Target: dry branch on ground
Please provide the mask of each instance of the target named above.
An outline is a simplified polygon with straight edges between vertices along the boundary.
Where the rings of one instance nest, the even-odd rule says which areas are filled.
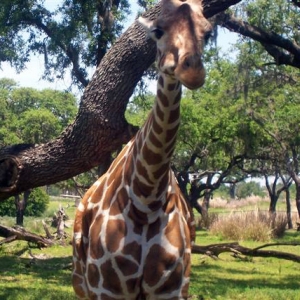
[[[192,253],[197,254],[202,254],[207,255],[211,257],[216,258],[222,253],[232,253],[236,257],[243,255],[253,257],[270,257],[289,260],[300,263],[300,256],[295,254],[284,252],[272,250],[260,250],[263,248],[274,246],[283,246],[281,245],[290,246],[299,246],[300,242],[288,243],[275,243],[267,244],[257,247],[253,249],[242,246],[236,242],[231,243],[227,243],[215,244],[204,246],[194,245],[192,249]]]
[[[37,244],[39,248],[51,246],[55,243],[51,240],[38,235],[27,231],[22,227],[19,226],[9,227],[2,225],[0,225],[0,236],[5,238],[1,240],[0,241],[0,245],[5,244],[3,243],[8,243],[12,242],[16,240],[22,240],[33,243]]]

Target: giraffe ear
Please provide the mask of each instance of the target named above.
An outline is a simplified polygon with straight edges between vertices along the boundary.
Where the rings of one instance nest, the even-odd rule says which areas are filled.
[[[137,22],[143,26],[145,30],[150,31],[151,31],[152,28],[153,30],[154,24],[154,20],[151,20],[147,18],[141,17],[139,17],[137,21],[139,21]]]
[[[138,22],[145,28],[148,33],[148,36],[152,38],[154,40],[158,40],[163,36],[164,32],[160,27],[156,26],[156,21],[150,20],[146,18],[140,17],[139,16]]]

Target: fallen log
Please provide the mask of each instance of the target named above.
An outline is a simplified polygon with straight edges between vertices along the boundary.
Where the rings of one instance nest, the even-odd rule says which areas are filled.
[[[9,227],[1,225],[0,226],[0,236],[5,238],[1,240],[0,241],[0,245],[5,244],[3,243],[8,243],[12,242],[16,240],[23,240],[29,242],[35,243],[36,244],[41,248],[50,246],[54,244],[55,243],[51,240],[30,232],[26,231],[23,227],[17,226]]]
[[[288,245],[289,246],[299,246],[300,242],[286,243],[275,243],[267,244],[257,247],[253,249],[242,246],[236,242],[231,243],[227,243],[215,244],[205,246],[193,245],[192,249],[192,253],[199,254],[204,254],[216,259],[222,253],[228,252],[233,254],[236,257],[241,254],[246,256],[257,257],[270,257],[289,260],[300,263],[300,256],[292,253],[283,252],[272,250],[260,250],[263,248],[274,246]]]

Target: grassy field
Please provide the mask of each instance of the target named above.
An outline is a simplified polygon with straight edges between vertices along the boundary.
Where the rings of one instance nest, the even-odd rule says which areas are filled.
[[[234,258],[229,254],[222,254],[218,260],[202,255],[193,255],[190,293],[193,299],[207,299],[279,300],[300,300],[299,280],[300,276],[300,265],[294,262],[270,258],[252,258],[241,260]],[[71,285],[71,268],[70,268],[72,249],[67,240],[66,246],[57,246],[40,250],[32,247],[31,252],[36,257],[33,261],[29,254],[27,243],[18,241],[0,247],[0,299],[16,300],[61,299],[75,299]],[[200,230],[197,234],[197,244],[204,245],[228,241],[212,234],[208,231]],[[43,235],[41,221],[26,217],[25,228],[31,228]],[[300,254],[300,246],[276,246],[276,250]],[[300,233],[292,230],[285,234],[284,241],[300,241]],[[45,216],[51,217],[60,203],[53,200]],[[241,245],[252,248],[262,244],[250,241],[242,241]],[[0,218],[0,223],[10,225],[14,223],[14,219]],[[66,211],[72,219],[75,209],[71,205]],[[63,201],[62,205],[67,206],[67,201]],[[72,229],[68,229],[69,234]]]

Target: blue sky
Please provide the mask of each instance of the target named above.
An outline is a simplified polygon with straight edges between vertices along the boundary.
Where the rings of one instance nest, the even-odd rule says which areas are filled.
[[[1,64],[0,74],[0,78],[4,77],[11,78],[18,82],[19,86],[24,87],[32,87],[37,89],[52,88],[52,89],[65,90],[69,88],[70,84],[70,78],[67,73],[64,79],[58,79],[53,82],[46,81],[41,79],[43,74],[44,66],[44,60],[43,56],[36,56],[32,55],[30,62],[27,63],[25,70],[18,74],[16,72],[8,63]],[[236,41],[237,35],[228,31],[224,29],[220,29],[218,39],[218,46],[222,47],[222,51],[227,51],[231,45]],[[132,10],[133,12],[128,18],[125,29],[131,25],[135,19],[136,13],[137,8],[136,1],[132,5]],[[45,4],[49,10],[55,10],[60,2],[62,0],[45,0]],[[75,89],[73,91],[78,96],[80,96],[80,92]],[[93,70],[91,70],[90,76],[94,75],[93,74]]]

